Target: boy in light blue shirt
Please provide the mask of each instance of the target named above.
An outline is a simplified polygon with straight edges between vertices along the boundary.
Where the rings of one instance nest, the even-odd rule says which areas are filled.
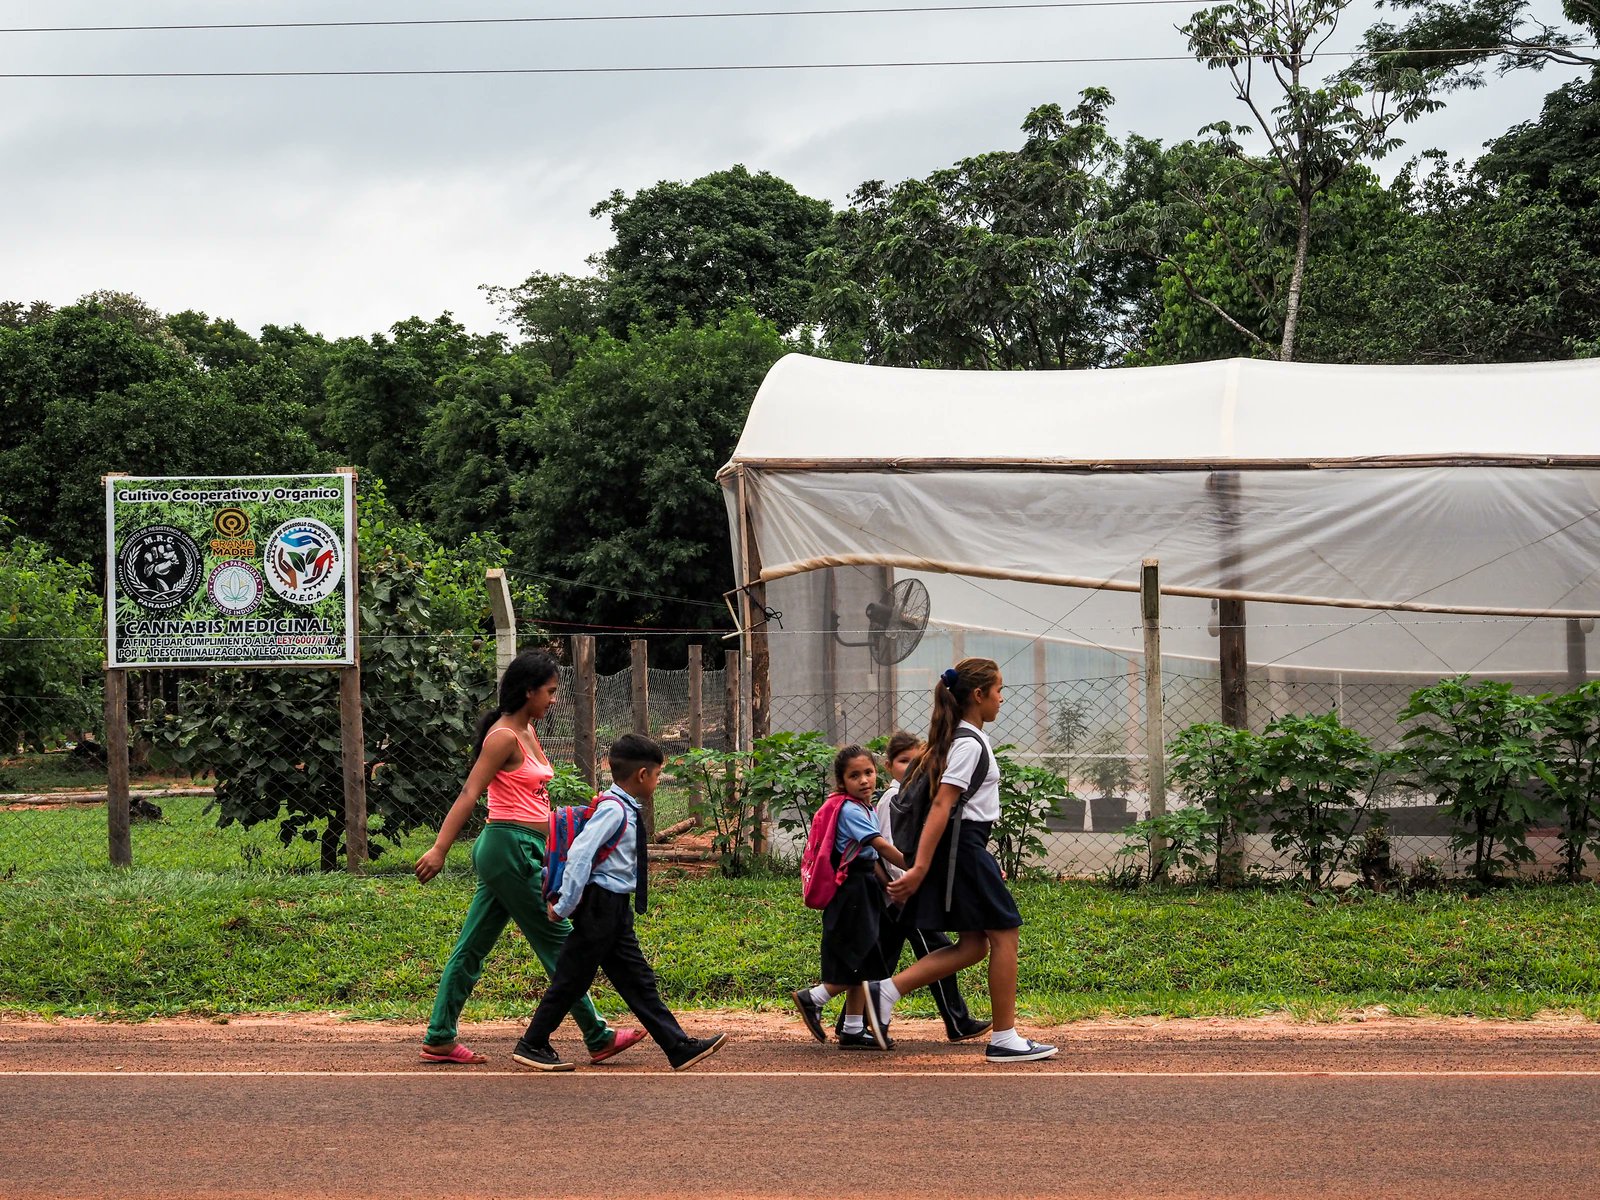
[[[661,746],[643,735],[627,734],[612,745],[608,757],[613,783],[570,847],[560,892],[549,907],[552,921],[570,917],[574,926],[559,955],[551,982],[513,1054],[515,1063],[553,1072],[575,1069],[552,1049],[550,1036],[577,998],[587,992],[600,969],[667,1056],[673,1070],[684,1070],[719,1050],[728,1038],[725,1033],[709,1038],[690,1038],[660,999],[656,976],[641,952],[634,930],[634,913],[646,911],[648,888],[648,836],[640,817],[640,802],[653,798],[665,764]],[[600,860],[604,846],[614,848]]]

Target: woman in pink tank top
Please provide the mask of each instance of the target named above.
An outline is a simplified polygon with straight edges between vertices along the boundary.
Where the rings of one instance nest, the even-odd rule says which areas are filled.
[[[550,814],[548,785],[555,774],[533,727],[555,703],[559,680],[557,664],[547,653],[528,650],[516,656],[501,679],[498,707],[479,721],[474,762],[463,788],[442,823],[436,843],[415,864],[416,877],[425,884],[440,873],[449,849],[466,825],[481,795],[488,794],[488,822],[471,850],[478,885],[457,943],[444,969],[421,1056],[427,1062],[466,1064],[488,1061],[457,1042],[457,1028],[462,1008],[481,974],[485,959],[509,921],[515,921],[550,975],[572,926],[566,921],[550,922],[542,894],[544,849]],[[637,1029],[609,1029],[586,993],[571,1009],[594,1063],[610,1057],[645,1036]]]

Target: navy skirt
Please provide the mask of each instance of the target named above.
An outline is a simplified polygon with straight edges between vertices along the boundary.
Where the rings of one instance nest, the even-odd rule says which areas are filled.
[[[885,903],[882,887],[874,873],[872,861],[857,859],[851,863],[848,876],[824,911],[821,953],[821,980],[830,984],[853,984],[885,977],[892,972],[885,969],[879,943]]]
[[[907,923],[915,928],[932,931],[959,932],[1020,928],[1022,919],[997,863],[987,848],[992,823],[965,820],[961,822],[952,901],[947,911],[944,903],[948,877],[951,831],[948,827],[936,851],[929,872],[907,906]]]

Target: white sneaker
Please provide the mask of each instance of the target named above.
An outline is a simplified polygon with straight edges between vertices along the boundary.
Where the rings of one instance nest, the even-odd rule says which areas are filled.
[[[1032,1062],[1050,1058],[1058,1052],[1058,1048],[1054,1045],[1039,1043],[1027,1038],[1026,1047],[1022,1049],[1013,1049],[990,1044],[986,1050],[986,1061],[992,1063]]]

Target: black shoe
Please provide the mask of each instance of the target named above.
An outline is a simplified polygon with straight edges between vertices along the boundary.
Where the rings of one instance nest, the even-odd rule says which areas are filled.
[[[888,1050],[891,1045],[887,1032],[889,1022],[880,1015],[880,982],[873,981],[865,984],[867,995],[864,1011],[866,1029],[879,1049]]]
[[[893,1039],[885,1037],[886,1045],[881,1046],[871,1033],[864,1029],[856,1032],[839,1032],[838,1043],[842,1050],[868,1050],[877,1051],[894,1049],[895,1043]]]
[[[809,989],[795,991],[792,995],[794,1002],[811,1034],[818,1042],[825,1043],[827,1038],[822,1019],[823,1012],[822,1007],[816,1003],[809,993]]]
[[[573,1063],[562,1060],[548,1043],[541,1047],[533,1047],[519,1041],[512,1055],[513,1061],[521,1065],[541,1070],[554,1072],[573,1071],[575,1068]]]
[[[992,1021],[980,1021],[969,1016],[961,1020],[947,1024],[947,1038],[950,1042],[957,1043],[971,1041],[988,1034],[992,1028]]]
[[[1053,1045],[1038,1043],[1028,1038],[1026,1048],[1018,1050],[1004,1048],[991,1044],[986,1048],[986,1061],[993,1063],[1028,1062],[1038,1061],[1052,1057],[1057,1053],[1057,1047]]]
[[[729,1036],[725,1033],[720,1033],[710,1038],[689,1038],[667,1053],[672,1070],[678,1071],[685,1070],[713,1054],[727,1042]]]

